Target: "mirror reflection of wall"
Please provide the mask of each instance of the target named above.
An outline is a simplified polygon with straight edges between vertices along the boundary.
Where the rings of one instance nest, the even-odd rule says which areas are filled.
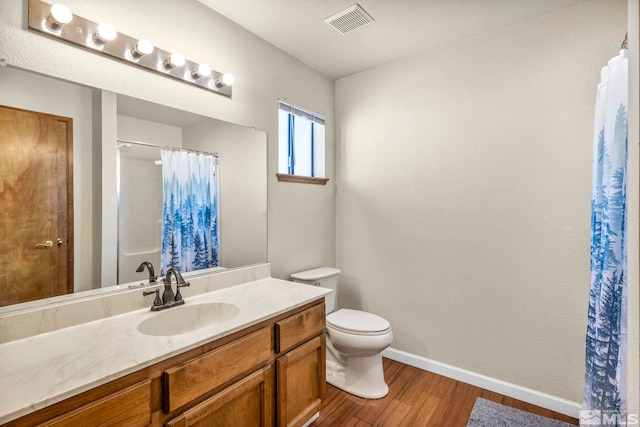
[[[264,135],[261,131],[235,126],[216,120],[206,120],[184,129],[183,135],[185,148],[201,151],[210,151],[218,153],[220,181],[220,266],[227,268],[262,262],[266,259],[266,245],[267,197],[265,184],[267,175],[266,162],[266,144],[257,143]],[[261,155],[256,155],[256,145],[260,145]]]

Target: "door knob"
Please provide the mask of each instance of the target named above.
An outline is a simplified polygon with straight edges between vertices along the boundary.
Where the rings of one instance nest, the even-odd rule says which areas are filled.
[[[47,241],[43,243],[39,243],[35,245],[35,247],[42,248],[48,248],[46,249],[53,247],[53,242],[50,240]]]

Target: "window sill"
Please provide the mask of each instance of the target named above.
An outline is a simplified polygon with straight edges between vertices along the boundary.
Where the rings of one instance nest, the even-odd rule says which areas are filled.
[[[276,173],[279,182],[289,182],[309,184],[324,185],[329,181],[329,178],[308,177],[304,176]]]

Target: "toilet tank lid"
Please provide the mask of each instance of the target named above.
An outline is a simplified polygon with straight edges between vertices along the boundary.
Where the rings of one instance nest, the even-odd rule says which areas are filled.
[[[341,270],[331,267],[320,267],[314,269],[296,273],[292,274],[291,276],[293,279],[309,281],[319,280],[339,274]]]

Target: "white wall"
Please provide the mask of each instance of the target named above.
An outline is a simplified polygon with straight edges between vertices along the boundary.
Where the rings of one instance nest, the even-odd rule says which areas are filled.
[[[119,139],[150,143],[158,145],[162,147],[170,146],[175,147],[182,147],[183,141],[183,128],[162,123],[141,119],[120,114],[117,115],[117,134]]]
[[[339,80],[336,85],[338,191],[337,196],[337,260],[341,269],[339,305],[366,309],[386,317],[394,329],[394,348],[580,403],[582,398],[586,321],[589,283],[590,203],[594,103],[600,68],[616,53],[627,29],[625,0],[595,0],[559,12]]]
[[[190,60],[209,63],[214,69],[234,74],[233,99],[227,98],[49,38],[27,29],[27,2],[22,0],[5,0],[0,3],[0,56],[11,65],[48,74],[68,80],[197,113],[265,130],[268,134],[268,163],[269,259],[274,277],[286,277],[292,272],[313,266],[335,263],[335,205],[333,124],[334,82],[194,0],[146,0],[133,2],[126,0],[101,1],[97,0],[71,0],[64,2],[73,12],[90,20],[109,22],[122,32],[134,37],[146,37],[165,50],[179,50]],[[277,147],[278,101],[280,97],[323,114],[327,120],[327,175],[332,179],[327,186],[278,183],[275,176],[277,169]]]

